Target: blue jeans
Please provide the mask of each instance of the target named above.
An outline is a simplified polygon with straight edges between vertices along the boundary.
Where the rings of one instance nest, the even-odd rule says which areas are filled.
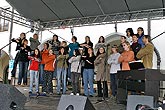
[[[19,73],[18,80],[18,84],[21,84],[22,83],[22,79],[23,79],[23,83],[26,84],[27,84],[27,74],[29,62],[25,62],[19,61]]]
[[[65,94],[66,90],[66,80],[67,68],[57,68],[57,93],[60,93],[61,87],[61,79],[62,81],[63,94]]]
[[[55,68],[53,74],[53,78],[57,78],[57,65],[58,61],[56,59],[55,64]]]
[[[33,90],[33,83],[35,80],[35,91],[38,92],[39,92],[39,72],[38,71],[30,70],[30,86],[29,91],[32,92]]]
[[[43,78],[44,68],[44,64],[40,64],[40,69],[39,80],[39,84],[43,84]]]
[[[111,86],[112,94],[114,96],[116,96],[117,90],[117,78],[116,74],[110,74],[110,78],[111,84],[110,82]]]
[[[68,78],[71,79],[71,64],[69,62],[68,69]]]
[[[94,82],[94,69],[86,69],[84,68],[83,74],[84,88],[84,93],[86,96],[90,95],[94,95],[93,80]],[[89,84],[90,89],[88,91],[88,82]]]

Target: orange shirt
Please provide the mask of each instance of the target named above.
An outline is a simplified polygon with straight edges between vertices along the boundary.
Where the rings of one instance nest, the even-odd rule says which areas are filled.
[[[132,51],[125,51],[120,55],[119,60],[119,62],[123,63],[122,64],[122,70],[130,70],[129,63],[129,62],[134,61],[134,52]]]
[[[55,67],[54,69],[55,65],[55,57],[56,59],[55,55],[47,55],[46,59],[44,60],[45,62],[44,70],[49,71],[54,71]]]
[[[41,59],[41,64],[45,64],[45,59],[47,58],[49,51],[47,50],[43,50],[41,53],[42,61]]]

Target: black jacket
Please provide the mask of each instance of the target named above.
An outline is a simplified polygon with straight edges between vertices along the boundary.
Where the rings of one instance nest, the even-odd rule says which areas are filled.
[[[96,58],[97,57],[93,55],[92,57],[87,56],[86,58],[83,58],[84,62],[85,62],[84,67],[86,69],[94,69],[94,62]],[[90,62],[93,64],[88,63]],[[89,62],[88,62],[88,61],[89,61]]]
[[[132,43],[131,47],[133,52],[134,52],[135,60],[139,60],[136,56],[138,52],[139,52],[141,48],[141,43],[140,45],[137,41],[136,43]]]
[[[27,46],[27,47],[23,49],[21,47],[20,49],[18,61],[27,62],[29,61],[28,56],[28,52],[30,56],[31,49],[30,46]]]

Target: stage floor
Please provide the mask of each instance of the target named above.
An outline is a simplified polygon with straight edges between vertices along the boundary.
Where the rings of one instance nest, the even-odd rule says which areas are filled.
[[[40,96],[37,98],[35,97],[29,98],[28,93],[28,87],[16,87],[27,97],[27,101],[25,105],[24,110],[57,110],[57,107],[60,100],[60,96],[55,94],[54,94],[50,96]],[[97,97],[89,97],[89,99],[94,106],[96,110],[126,110],[126,109],[125,105],[119,104],[116,103],[115,100],[110,97],[106,99],[108,101],[105,101],[97,103]],[[70,93],[68,90],[68,94]]]

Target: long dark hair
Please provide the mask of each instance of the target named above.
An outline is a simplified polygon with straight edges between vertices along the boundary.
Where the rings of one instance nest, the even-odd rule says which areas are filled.
[[[42,57],[41,56],[40,50],[37,48],[34,50],[34,52],[31,56],[35,57],[36,56],[38,58]],[[35,51],[36,49],[38,51],[38,55],[35,55]]]
[[[76,55],[75,56],[81,55],[79,50],[77,49],[74,50],[74,51]]]
[[[128,37],[128,33],[127,32],[130,32],[130,36],[133,36],[134,34],[133,29],[131,28],[127,28],[127,30],[126,31]]]
[[[100,47],[97,52],[96,56],[98,57],[99,55],[105,53],[105,48],[104,47]],[[104,52],[102,53],[100,53],[99,49],[100,51],[100,48],[103,48],[104,50]]]
[[[89,39],[89,43],[91,43],[90,37],[88,36],[85,37]],[[87,43],[87,41],[84,42]]]
[[[103,44],[105,42],[105,38],[102,36],[100,36],[98,42],[99,43],[101,43],[100,39],[103,38],[103,42],[102,40]]]
[[[75,36],[74,36],[71,38],[76,40],[74,41],[77,42],[77,37]]]
[[[64,51],[63,55],[67,55],[65,54],[67,53],[64,47],[60,47],[59,51],[59,55],[62,55],[61,50],[62,49],[64,49]]]
[[[92,56],[94,56],[94,51],[92,47],[87,48],[92,50]],[[89,57],[89,52],[88,55],[87,57]]]
[[[49,47],[49,43],[44,43],[44,45],[47,45],[47,50]],[[43,48],[42,52],[44,50]]]
[[[58,38],[58,35],[54,34],[56,35],[53,35],[53,40],[52,40],[54,43],[54,37],[56,37],[56,39],[57,37],[56,42],[60,42]]]
[[[29,41],[27,39],[23,39],[22,42],[23,47],[24,45],[24,43]]]

